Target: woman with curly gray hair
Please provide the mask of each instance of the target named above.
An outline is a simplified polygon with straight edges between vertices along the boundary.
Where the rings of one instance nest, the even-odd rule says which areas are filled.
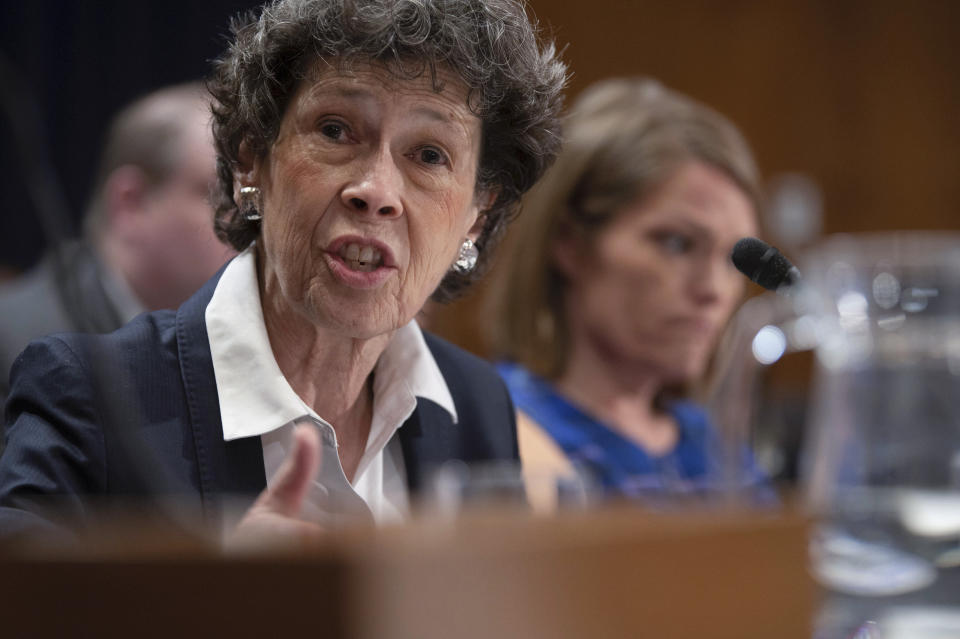
[[[284,535],[301,538],[343,520],[385,521],[403,517],[429,468],[450,459],[473,461],[518,458],[513,409],[503,384],[487,364],[420,330],[413,319],[428,298],[449,300],[480,275],[523,193],[539,178],[559,149],[558,114],[566,71],[551,45],[543,46],[518,0],[278,0],[232,23],[233,40],[210,80],[218,161],[215,230],[241,253],[178,311],[145,315],[112,336],[49,339],[32,346],[21,358],[13,377],[11,439],[0,466],[0,504],[9,513],[31,510],[32,494],[67,495],[72,514],[83,513],[83,494],[127,492],[145,465],[124,455],[132,427],[151,453],[151,474],[198,498],[205,511],[215,512],[225,493],[247,494],[253,503],[233,530],[236,538]],[[28,460],[51,458],[41,450],[62,445],[69,438],[71,472],[33,473]],[[111,372],[110,391],[81,378],[90,367]],[[56,374],[68,390],[37,386],[37,376]],[[119,402],[125,410],[99,410]],[[74,399],[62,410],[64,391]],[[120,414],[128,424],[108,423]]]

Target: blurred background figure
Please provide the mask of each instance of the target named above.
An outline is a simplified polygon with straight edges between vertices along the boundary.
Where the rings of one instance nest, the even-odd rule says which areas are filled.
[[[36,267],[0,288],[0,400],[7,395],[8,374],[13,360],[32,338],[60,331],[110,332],[143,311],[178,307],[235,252],[217,239],[213,231],[213,211],[208,200],[215,179],[215,157],[210,130],[210,102],[200,83],[188,83],[157,90],[125,107],[112,121],[102,150],[96,182],[85,216],[83,238],[56,244]]]
[[[579,96],[565,122],[565,146],[553,168],[529,194],[498,273],[498,285],[492,293],[495,312],[493,349],[519,412],[519,444],[527,474],[565,472],[573,463],[588,470],[608,494],[637,496],[710,489],[718,479],[719,465],[713,446],[716,437],[702,408],[688,398],[706,374],[719,337],[744,292],[744,278],[730,265],[729,252],[739,238],[757,233],[758,173],[749,147],[734,125],[718,113],[649,79],[612,79],[595,84]],[[749,458],[743,462],[754,474]]]

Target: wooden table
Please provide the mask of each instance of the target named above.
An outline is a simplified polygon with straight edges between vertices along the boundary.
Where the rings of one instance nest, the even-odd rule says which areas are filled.
[[[816,591],[806,569],[806,521],[797,515],[715,511],[652,515],[633,508],[611,508],[547,518],[523,516],[513,512],[477,512],[452,520],[424,518],[397,527],[338,531],[320,546],[294,551],[278,549],[228,558],[208,544],[166,533],[140,530],[98,537],[74,552],[0,556],[0,636],[257,637],[298,636],[359,639],[610,638],[810,639]]]

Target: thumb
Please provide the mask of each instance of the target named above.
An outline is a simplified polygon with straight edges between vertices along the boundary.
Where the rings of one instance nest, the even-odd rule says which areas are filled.
[[[300,424],[295,427],[293,435],[293,447],[274,477],[274,481],[259,500],[264,508],[288,517],[298,517],[309,487],[319,468],[321,444],[316,428],[309,424]]]

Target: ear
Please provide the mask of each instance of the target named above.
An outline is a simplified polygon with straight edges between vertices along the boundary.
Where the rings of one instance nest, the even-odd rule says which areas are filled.
[[[148,179],[142,169],[133,165],[122,165],[111,172],[104,183],[103,190],[103,197],[108,225],[118,230],[122,230],[137,222],[143,215],[145,208],[145,202],[149,189]]]
[[[486,221],[486,214],[482,211],[476,218],[473,224],[467,232],[467,236],[471,241],[476,242],[483,230],[484,225]]]
[[[550,258],[555,266],[567,279],[572,280],[582,273],[588,256],[589,248],[583,237],[573,232],[568,227],[559,229],[553,240],[550,250]]]
[[[478,213],[476,219],[466,235],[475,242],[482,232],[487,217],[487,213],[494,203],[499,193],[499,189],[491,188],[477,194],[475,203]]]
[[[255,155],[246,141],[240,143],[238,154],[238,162],[233,171],[234,183],[234,197],[235,201],[239,201],[239,189],[246,186],[254,186],[258,185],[260,176],[261,158]]]

